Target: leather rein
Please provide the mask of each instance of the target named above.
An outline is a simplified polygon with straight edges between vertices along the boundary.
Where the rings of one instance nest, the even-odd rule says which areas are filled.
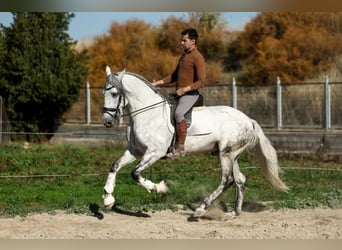
[[[123,107],[126,105],[124,96],[121,92],[121,94],[119,94],[119,99],[116,108],[103,107],[103,113],[105,113],[109,115],[113,118],[118,118],[126,116],[130,116],[130,115],[144,112],[154,108],[156,106],[163,103],[168,102],[168,100],[164,98],[162,101],[158,102],[148,106],[126,113],[121,113],[120,107],[122,100],[123,102]],[[103,91],[108,91],[115,87],[116,86],[111,84],[111,86],[103,89],[105,90]],[[158,90],[153,90],[156,91]]]

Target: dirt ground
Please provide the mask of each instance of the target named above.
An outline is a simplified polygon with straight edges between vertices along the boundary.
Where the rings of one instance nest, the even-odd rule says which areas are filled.
[[[228,219],[220,209],[214,208],[207,212],[205,217],[194,221],[191,216],[192,210],[165,211],[140,213],[133,213],[122,211],[116,211],[106,212],[96,211],[91,215],[68,214],[59,210],[52,214],[45,213],[39,214],[32,214],[24,217],[6,218],[0,218],[0,239],[7,239],[342,239],[342,209],[325,209],[321,208],[298,210],[279,210],[275,211],[268,209],[260,211],[243,211],[239,217]]]

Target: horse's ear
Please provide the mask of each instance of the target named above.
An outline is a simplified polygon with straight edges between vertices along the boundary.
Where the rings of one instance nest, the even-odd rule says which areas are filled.
[[[120,72],[117,78],[120,80],[118,81],[122,81],[123,75],[125,74],[126,70],[125,68],[124,70]]]
[[[109,66],[106,66],[106,76],[110,75],[111,74],[111,70]]]

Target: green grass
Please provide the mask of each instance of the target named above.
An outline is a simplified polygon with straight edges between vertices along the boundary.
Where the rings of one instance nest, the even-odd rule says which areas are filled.
[[[111,163],[121,155],[124,150],[108,147],[97,147],[54,145],[41,145],[31,144],[29,149],[24,149],[22,144],[15,143],[0,147],[0,216],[25,215],[32,212],[52,212],[59,209],[75,213],[91,213],[91,207],[102,207],[102,195],[103,189]],[[184,158],[173,160],[160,160],[149,169],[143,172],[143,176],[155,182],[166,180],[171,192],[166,195],[148,192],[134,182],[130,175],[134,163],[122,169],[117,178],[117,185],[115,191],[116,204],[115,208],[127,211],[152,211],[166,209],[176,209],[176,205],[182,205],[186,207],[193,203],[199,203],[207,195],[214,190],[220,181],[220,171],[217,158],[209,155],[195,155]],[[262,177],[257,168],[249,168],[257,165],[249,155],[242,157],[239,162],[242,171],[247,177],[247,188],[245,194],[245,204],[259,204],[267,201],[273,208],[311,208],[321,206],[336,208],[342,206],[342,164],[331,162],[319,162],[314,159],[292,161],[280,158],[280,165],[284,171],[282,178],[291,189],[289,193],[284,193],[274,190]],[[223,203],[228,207],[233,207],[235,189],[231,188],[221,195],[217,202]]]

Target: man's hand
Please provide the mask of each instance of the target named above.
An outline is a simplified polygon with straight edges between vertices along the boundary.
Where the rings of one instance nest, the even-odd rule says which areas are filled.
[[[185,87],[177,89],[176,93],[178,96],[182,96],[183,95],[187,92],[191,90],[192,89],[188,86],[189,87]]]
[[[153,86],[157,86],[165,83],[164,82],[163,80],[159,80],[157,81],[153,81],[152,84]]]

